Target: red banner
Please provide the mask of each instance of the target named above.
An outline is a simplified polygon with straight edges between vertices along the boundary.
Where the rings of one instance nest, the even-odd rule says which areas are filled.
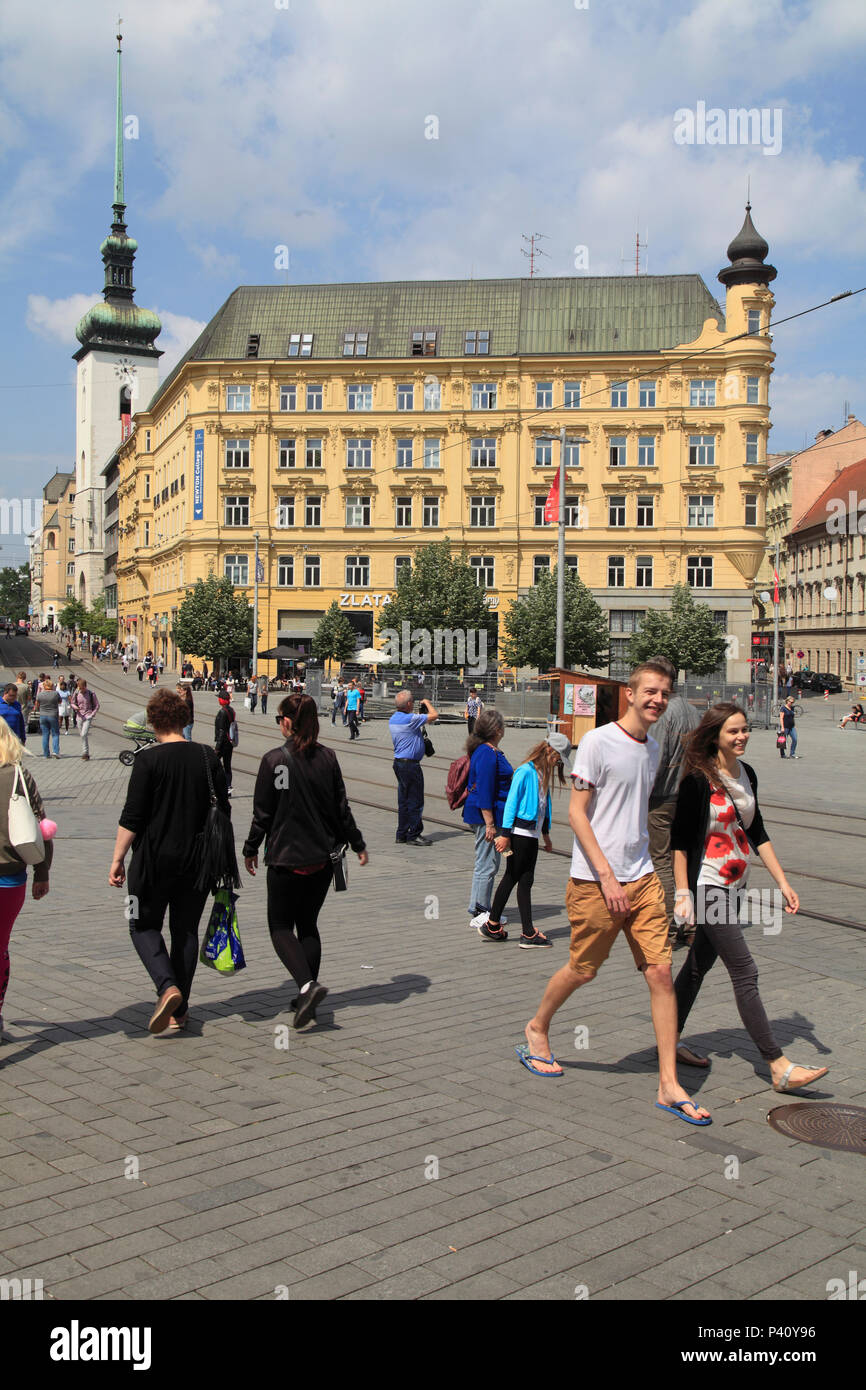
[[[557,471],[545,503],[544,514],[544,520],[546,524],[557,523],[559,518],[559,480],[560,476],[559,471]]]

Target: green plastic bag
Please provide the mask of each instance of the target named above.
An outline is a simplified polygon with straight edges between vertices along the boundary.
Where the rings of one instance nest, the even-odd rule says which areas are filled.
[[[227,889],[218,889],[215,895],[204,942],[200,954],[201,963],[225,974],[235,973],[245,968],[245,960],[238,925],[236,907],[237,895]]]

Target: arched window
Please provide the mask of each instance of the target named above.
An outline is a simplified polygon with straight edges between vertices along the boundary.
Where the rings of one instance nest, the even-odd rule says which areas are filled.
[[[47,549],[52,551],[56,549],[56,537],[55,533],[49,532],[47,536]]]

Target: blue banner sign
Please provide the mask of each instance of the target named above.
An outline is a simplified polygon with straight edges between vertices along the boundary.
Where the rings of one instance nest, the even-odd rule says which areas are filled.
[[[194,434],[194,464],[193,487],[193,520],[203,520],[204,464],[204,429],[195,429]]]

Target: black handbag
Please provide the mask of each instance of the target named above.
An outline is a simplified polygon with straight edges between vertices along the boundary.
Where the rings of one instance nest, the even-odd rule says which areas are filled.
[[[434,746],[427,732],[426,726],[422,726],[420,731],[424,744],[424,756],[429,757],[433,756],[435,752]]]
[[[207,748],[202,744],[202,751],[205,762],[210,804],[206,821],[203,829],[195,839],[195,861],[198,867],[195,886],[199,891],[216,892],[218,888],[240,888],[240,880],[232,822],[219,805],[215,792]]]

